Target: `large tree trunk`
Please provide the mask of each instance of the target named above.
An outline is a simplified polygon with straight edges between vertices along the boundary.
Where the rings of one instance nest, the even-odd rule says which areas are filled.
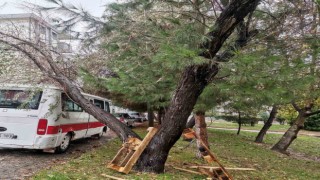
[[[237,135],[239,135],[241,130],[242,121],[241,118],[241,113],[239,110],[238,115],[238,128]]]
[[[148,127],[154,127],[154,115],[153,111],[149,106],[148,108]]]
[[[165,114],[165,108],[161,107],[160,107],[158,111],[157,119],[158,121],[158,125],[161,125],[162,124],[162,120]]]
[[[143,171],[147,171],[159,173],[163,172],[165,163],[167,159],[169,152],[171,148],[180,137],[182,132],[185,128],[187,120],[199,96],[208,82],[204,77],[208,76],[208,73],[213,76],[219,71],[217,66],[198,65],[200,66],[192,66],[187,68],[183,74],[176,92],[172,100],[171,105],[164,118],[163,123],[160,128],[157,134],[153,138],[138,161],[136,166],[138,170]]]
[[[100,108],[94,105],[82,95],[78,88],[72,84],[69,79],[63,76],[60,76],[60,77],[56,79],[64,88],[64,90],[68,95],[74,101],[78,104],[88,113],[95,117],[96,119],[105,124],[112,130],[121,138],[123,142],[127,140],[128,137],[135,137],[141,139],[140,137],[129,128],[122,123],[111,114],[106,112]]]
[[[197,156],[198,158],[202,158],[204,156],[208,155],[206,151],[201,142],[202,141],[208,148],[210,147],[208,142],[207,125],[205,121],[205,112],[199,111],[197,111],[195,117],[195,132],[198,138],[197,139],[197,145],[198,149]]]
[[[262,143],[265,135],[269,129],[271,127],[274,120],[275,119],[278,112],[278,107],[275,105],[274,105],[271,111],[268,119],[261,130],[260,131],[257,136],[255,140],[256,143]]]
[[[306,117],[307,117],[306,112],[305,110],[301,110],[293,125],[289,128],[279,141],[272,147],[272,150],[274,150],[285,154],[287,149],[291,144],[297,137],[299,131],[303,128]]]
[[[136,169],[140,171],[145,171],[158,173],[162,173],[170,150],[172,147],[180,137],[186,125],[187,120],[199,96],[207,85],[218,72],[218,65],[214,63],[207,64],[190,66],[185,69],[182,75],[175,93],[172,99],[168,110],[163,121],[163,123],[158,131],[140,157],[136,165]],[[213,27],[213,31],[208,34],[209,40],[200,47],[207,49],[208,50],[199,55],[209,59],[214,58],[224,42],[230,35],[238,24],[242,21],[244,17],[255,9],[259,1],[260,0],[233,0],[227,8],[223,11]],[[236,43],[240,46],[246,43],[246,35]]]

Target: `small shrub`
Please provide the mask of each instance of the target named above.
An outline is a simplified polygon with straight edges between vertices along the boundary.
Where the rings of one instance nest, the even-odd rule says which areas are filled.
[[[311,116],[307,118],[305,123],[304,125],[304,129],[307,130],[316,131],[320,131],[320,114],[316,114],[318,115]]]

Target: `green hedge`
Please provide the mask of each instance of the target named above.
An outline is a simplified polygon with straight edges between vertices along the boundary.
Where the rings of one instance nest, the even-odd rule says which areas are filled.
[[[242,123],[240,124],[248,124],[253,125],[258,123],[258,121],[263,121],[263,119],[262,118],[252,117],[244,116],[246,117],[241,117],[241,121]],[[222,119],[226,121],[233,122],[238,122],[238,116],[224,115],[222,116],[215,116],[216,119]]]
[[[304,129],[307,130],[316,131],[320,131],[320,114],[318,114],[307,118],[305,123],[304,125]]]

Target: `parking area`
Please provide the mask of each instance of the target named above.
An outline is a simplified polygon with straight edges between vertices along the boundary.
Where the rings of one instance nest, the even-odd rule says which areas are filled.
[[[62,154],[55,154],[39,152],[34,150],[14,149],[0,149],[0,179],[16,179],[14,180],[27,179],[31,176],[36,172],[42,169],[47,168],[55,164],[64,163],[68,160],[79,157],[83,153],[93,149],[93,148],[97,148],[104,144],[116,135],[112,131],[108,131],[103,137],[99,139],[95,138],[90,138],[74,141],[72,143],[69,149],[66,153]]]

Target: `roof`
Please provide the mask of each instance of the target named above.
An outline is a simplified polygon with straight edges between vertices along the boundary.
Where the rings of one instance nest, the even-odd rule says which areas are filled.
[[[0,14],[0,20],[3,19],[9,19],[7,20],[14,19],[28,19],[30,18],[38,21],[44,24],[48,27],[49,27],[55,31],[58,32],[58,30],[53,26],[49,23],[39,16],[38,16],[33,13],[22,13],[20,14]]]
[[[40,88],[55,89],[59,90],[62,89],[56,86],[44,84],[14,84],[0,83],[0,89],[9,89],[7,88],[19,89]]]
[[[50,89],[61,90],[62,92],[62,89],[58,87],[53,85],[43,84],[14,84],[0,83],[0,89],[30,89],[35,88],[46,89]],[[89,94],[81,92],[82,95],[89,97],[106,101],[111,102],[110,100],[102,97]]]

